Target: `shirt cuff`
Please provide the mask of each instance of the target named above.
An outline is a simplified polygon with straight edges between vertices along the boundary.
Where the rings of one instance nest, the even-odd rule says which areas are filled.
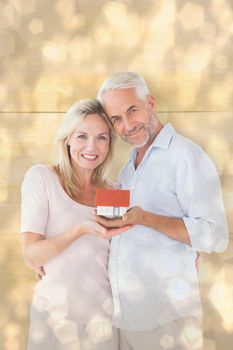
[[[206,252],[207,253],[211,253],[212,251],[212,234],[210,226],[208,222],[203,220],[204,219],[196,219],[187,217],[183,217],[183,220],[185,225],[188,232],[191,243],[191,247],[190,245],[186,245],[186,248],[189,250]]]

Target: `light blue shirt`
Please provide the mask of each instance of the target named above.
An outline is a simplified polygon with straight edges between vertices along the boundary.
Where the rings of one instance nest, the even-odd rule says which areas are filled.
[[[115,310],[113,318],[113,322],[116,327],[134,331],[153,329],[187,315],[198,315],[202,313],[198,284],[197,272],[195,267],[196,251],[211,252],[221,252],[228,246],[228,232],[222,197],[220,181],[214,165],[206,153],[196,144],[190,140],[178,134],[171,125],[167,124],[162,129],[148,150],[136,170],[134,166],[137,150],[133,149],[128,162],[120,173],[119,180],[123,189],[131,189],[131,207],[138,205],[147,211],[166,216],[183,218],[191,240],[191,247],[169,237],[153,229],[138,224],[126,232],[112,239],[109,262],[109,275],[111,283]]]

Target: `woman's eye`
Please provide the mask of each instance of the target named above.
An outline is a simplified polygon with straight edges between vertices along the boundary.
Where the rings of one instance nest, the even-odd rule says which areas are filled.
[[[99,135],[97,139],[101,141],[105,141],[109,140],[109,137],[108,136],[100,135],[100,137]]]
[[[78,137],[76,138],[81,139],[86,139],[87,138],[86,135],[82,134],[76,136]]]

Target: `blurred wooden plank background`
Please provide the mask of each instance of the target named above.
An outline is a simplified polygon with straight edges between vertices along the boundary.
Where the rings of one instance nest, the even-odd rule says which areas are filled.
[[[221,177],[225,205],[231,234],[231,244],[225,253],[203,256],[200,280],[204,310],[206,350],[232,349],[233,337],[233,248],[232,242],[233,222],[233,91],[232,87],[233,69],[232,51],[233,19],[232,2],[225,0],[208,1],[162,0],[111,1],[107,0],[59,0],[50,2],[35,0],[9,0],[0,3],[0,159],[0,261],[1,267],[0,290],[0,342],[2,350],[22,350],[26,349],[27,312],[34,285],[34,274],[24,266],[21,256],[19,229],[19,214],[20,186],[26,169],[35,163],[52,163],[54,159],[54,135],[65,110],[78,99],[86,97],[95,97],[98,88],[105,77],[116,71],[133,70],[143,74],[157,100],[158,114],[164,122],[172,122],[178,131],[198,142],[214,160]],[[114,178],[127,158],[129,147],[119,141],[109,175]]]

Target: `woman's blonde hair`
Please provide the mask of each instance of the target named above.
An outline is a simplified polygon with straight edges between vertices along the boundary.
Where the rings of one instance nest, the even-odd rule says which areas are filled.
[[[81,189],[80,182],[80,178],[74,173],[70,155],[68,141],[73,132],[80,124],[87,115],[96,114],[106,123],[109,128],[110,139],[109,144],[109,151],[106,158],[103,163],[96,168],[93,172],[92,179],[93,183],[105,185],[105,181],[103,176],[106,165],[111,158],[113,153],[113,146],[116,136],[112,125],[109,119],[105,113],[100,103],[94,99],[83,99],[71,106],[65,115],[62,123],[57,131],[56,142],[56,165],[52,168],[58,175],[67,194],[72,198],[77,199]]]

